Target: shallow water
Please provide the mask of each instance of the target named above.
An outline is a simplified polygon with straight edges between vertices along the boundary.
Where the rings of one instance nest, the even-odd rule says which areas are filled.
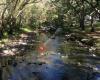
[[[9,79],[10,80],[31,80],[33,77],[33,80],[34,80],[34,75],[40,79],[38,80],[87,80],[87,73],[83,71],[83,72],[79,69],[78,69],[72,65],[68,64],[64,64],[61,59],[60,57],[61,56],[56,54],[52,54],[48,56],[47,59],[48,60],[52,63],[47,63],[43,64],[39,65],[41,64],[28,64],[28,65],[25,63],[24,62],[19,64],[15,67],[11,67],[13,68],[12,73],[12,74]],[[96,78],[96,76],[95,79],[88,79],[90,80],[99,80],[97,79]]]
[[[42,80],[52,80],[50,79],[55,80],[62,80],[59,78],[63,78],[59,76],[63,76],[64,72],[65,74],[64,65],[62,61],[61,61],[59,56],[55,55],[49,55],[48,59],[46,60],[48,60],[52,63],[49,64],[45,63],[47,64],[38,65],[38,66],[35,64],[28,64],[28,65],[24,62],[20,63],[16,66],[11,66],[12,68],[12,70],[11,74],[13,74],[10,76],[10,80],[31,80],[29,79],[31,74],[31,77],[33,72],[36,73],[37,73],[37,76],[38,74],[41,79]]]

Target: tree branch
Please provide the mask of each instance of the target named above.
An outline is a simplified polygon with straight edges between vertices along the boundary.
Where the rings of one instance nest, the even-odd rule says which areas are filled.
[[[96,12],[99,14],[100,14],[99,9],[97,9],[97,6],[95,6],[87,0],[83,0],[90,5],[94,10]]]
[[[7,4],[5,3],[0,3],[0,6],[5,5]]]

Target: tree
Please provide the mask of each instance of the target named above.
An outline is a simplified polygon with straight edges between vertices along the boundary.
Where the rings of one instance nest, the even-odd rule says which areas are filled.
[[[8,36],[9,34],[12,35],[16,30],[16,28],[19,29],[22,21],[22,18],[25,16],[22,14],[26,14],[24,13],[27,8],[28,5],[30,8],[32,8],[32,6],[29,6],[29,4],[32,5],[30,4],[41,2],[38,0],[5,0],[4,3],[3,1],[1,6],[0,4],[1,7],[2,5],[1,11],[1,17],[0,15],[1,20],[0,18],[1,22],[0,27],[1,25],[0,30],[0,35],[1,33],[0,37],[2,37],[5,31],[6,33],[7,31]]]

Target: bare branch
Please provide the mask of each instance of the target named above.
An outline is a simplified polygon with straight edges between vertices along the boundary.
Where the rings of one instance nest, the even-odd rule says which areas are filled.
[[[29,4],[33,3],[37,3],[43,0],[35,0],[28,3]]]
[[[26,6],[30,4],[37,3],[43,0],[35,0],[30,2],[30,0],[26,0],[25,3],[24,1],[20,8],[19,10],[20,10],[16,17],[17,18],[23,11],[25,7]]]
[[[5,5],[7,4],[5,3],[0,3],[0,6]]]

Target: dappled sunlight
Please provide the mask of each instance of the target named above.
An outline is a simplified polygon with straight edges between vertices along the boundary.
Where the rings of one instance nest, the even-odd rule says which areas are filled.
[[[100,80],[100,0],[0,0],[0,80]]]

